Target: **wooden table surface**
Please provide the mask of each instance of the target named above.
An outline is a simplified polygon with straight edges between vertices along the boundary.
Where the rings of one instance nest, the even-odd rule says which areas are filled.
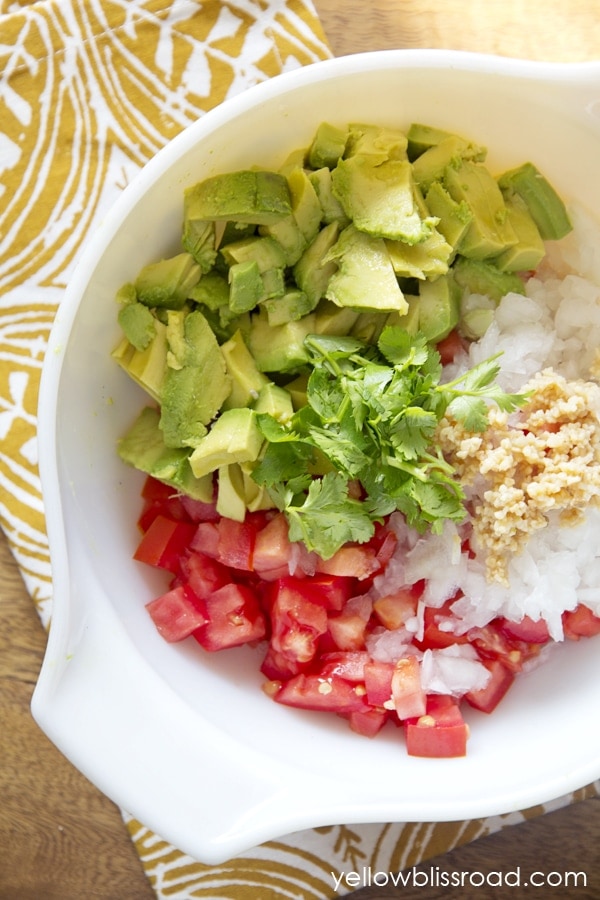
[[[45,635],[3,537],[0,551],[0,900],[150,900],[154,897],[116,807],[85,780],[46,739],[30,717],[29,702],[45,648]],[[597,0],[455,0],[445,3],[421,0],[314,0],[335,55],[376,49],[429,47],[469,50],[508,56],[561,62],[600,58],[600,12]],[[447,871],[505,872],[520,865],[523,871],[538,869],[548,872],[586,871],[588,887],[560,888],[557,897],[600,898],[600,800],[592,798],[473,843],[433,862]],[[353,899],[402,897],[406,900],[425,896],[421,887],[393,892],[390,888],[354,892]],[[474,888],[472,897],[505,896],[500,890]],[[427,898],[446,897],[447,887],[427,891]],[[547,896],[545,890],[527,889],[527,897]],[[460,896],[472,896],[466,888]]]

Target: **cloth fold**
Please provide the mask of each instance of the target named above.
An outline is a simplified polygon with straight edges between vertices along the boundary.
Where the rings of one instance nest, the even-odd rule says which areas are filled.
[[[331,53],[311,0],[42,0],[32,3],[0,2],[0,521],[43,625],[48,627],[52,610],[51,572],[45,524],[45,510],[39,481],[36,435],[38,384],[49,332],[60,307],[61,298],[87,236],[135,174],[165,143],[209,109],[252,85],[290,69],[330,57]],[[296,833],[267,843],[221,866],[205,866],[186,856],[122,810],[123,818],[157,897],[184,900],[189,897],[332,898],[364,885],[364,879],[349,883],[342,873],[395,872],[513,823],[595,793],[591,787],[534,810],[469,822],[333,826]]]

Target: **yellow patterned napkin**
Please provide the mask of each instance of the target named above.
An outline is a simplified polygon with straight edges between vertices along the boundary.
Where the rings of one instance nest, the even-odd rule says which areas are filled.
[[[40,0],[36,3],[0,1],[0,521],[44,625],[49,625],[52,603],[49,559],[43,505],[37,469],[36,412],[40,370],[52,321],[85,239],[101,216],[144,163],[185,126],[228,97],[281,72],[331,56],[311,0]],[[123,811],[123,817],[158,899],[185,900],[192,897],[328,899],[365,885],[378,873],[393,873],[546,809],[550,806],[521,813],[461,823],[335,826],[300,832],[266,843],[220,866],[205,866],[181,853]],[[553,808],[594,793],[590,788],[554,802]]]

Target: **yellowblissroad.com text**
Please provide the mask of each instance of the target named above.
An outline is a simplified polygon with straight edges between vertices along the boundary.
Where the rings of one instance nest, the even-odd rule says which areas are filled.
[[[521,888],[546,888],[551,889],[587,887],[587,874],[583,871],[537,871],[525,872],[518,866],[506,872],[493,870],[488,872],[472,871],[446,871],[437,866],[394,872],[376,871],[370,867],[338,873],[330,872],[334,887],[337,892],[364,887],[421,887],[426,888],[451,887],[495,887],[500,889]]]

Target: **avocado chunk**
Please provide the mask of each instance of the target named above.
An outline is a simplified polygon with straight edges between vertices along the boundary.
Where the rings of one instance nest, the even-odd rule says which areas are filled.
[[[430,235],[423,241],[412,246],[399,241],[387,241],[386,245],[395,274],[400,278],[416,278],[420,280],[436,277],[447,272],[453,252],[453,248],[435,228]]]
[[[135,281],[135,288],[138,300],[149,307],[157,307],[171,309],[181,309],[188,298],[190,292],[200,279],[201,269],[189,253],[181,253],[174,257],[150,264],[142,268]]]
[[[235,408],[222,411],[209,430],[190,455],[190,465],[195,476],[199,478],[217,470],[222,466],[257,460],[264,440],[256,421],[256,412],[247,408]]]
[[[305,292],[295,288],[289,288],[281,296],[277,296],[265,299],[261,304],[267,312],[269,324],[274,326],[284,324],[290,321],[296,321],[312,311],[314,305]]]
[[[420,286],[418,301],[418,328],[426,337],[429,342],[436,343],[448,335],[457,325],[459,317],[460,288],[455,281],[450,270],[445,276],[441,276],[434,281],[424,281]]]
[[[261,389],[253,406],[256,413],[267,413],[278,421],[283,423],[289,421],[293,414],[294,410],[291,393],[288,390],[272,382],[267,382]]]
[[[453,249],[449,263],[460,246],[461,242],[473,218],[473,214],[465,201],[456,202],[440,182],[434,182],[426,193],[425,201],[430,213],[438,220],[436,229]]]
[[[407,155],[412,162],[427,150],[435,146],[444,140],[452,136],[452,133],[446,130],[419,123],[412,123],[407,132]]]
[[[187,189],[184,193],[184,207],[185,219],[211,220],[217,222],[230,221],[260,225],[267,225],[280,220],[291,214],[290,194],[286,178],[278,173],[260,170],[243,170],[236,172],[213,176]]]
[[[209,271],[214,264],[216,256],[216,235],[214,222],[195,217],[188,208],[184,206],[184,219],[182,233],[182,248],[191,255],[203,273]]]
[[[374,157],[366,155],[357,155],[341,161],[332,174],[333,191],[355,228],[372,236],[403,241],[410,244],[418,243],[429,235],[436,222],[433,218],[422,219],[419,213],[411,166],[408,160],[388,159],[378,164],[374,163]]]
[[[232,265],[229,270],[229,282],[230,288],[229,307],[232,313],[237,315],[252,310],[264,296],[265,292],[263,280],[257,263],[254,259]]]
[[[321,229],[313,241],[306,249],[294,267],[293,274],[297,285],[307,296],[311,309],[315,308],[325,293],[330,279],[337,269],[337,263],[327,260],[327,254],[337,241],[339,233],[339,227],[337,222],[333,222]]]
[[[213,311],[218,310],[229,305],[230,290],[227,279],[217,271],[212,270],[202,275],[199,281],[196,285],[190,292],[189,299],[208,308]]]
[[[340,307],[336,304],[324,298],[320,302],[316,310],[315,329],[315,333],[319,334],[336,335],[345,335],[349,333],[352,327],[358,319],[360,314],[358,310],[351,309],[350,307]]]
[[[414,178],[418,185],[425,191],[433,182],[441,180],[447,167],[455,165],[462,159],[479,160],[482,152],[480,148],[475,146],[468,141],[456,135],[450,135],[426,150],[413,162],[412,169]]]
[[[306,172],[301,168],[295,168],[288,176],[288,182],[291,198],[292,209],[294,218],[304,238],[308,244],[314,239],[320,227],[322,212],[320,202],[312,182]]]
[[[189,462],[190,451],[182,448],[169,448],[165,445],[159,425],[161,412],[155,407],[144,407],[130,428],[118,443],[118,454],[124,462],[170,486],[177,492],[185,494],[195,499],[208,503],[213,500],[213,481],[211,476],[196,478],[191,469]]]
[[[473,217],[460,244],[460,252],[463,256],[481,259],[497,256],[509,247],[517,243],[517,237],[510,222],[502,193],[495,179],[485,166],[463,159],[458,166],[448,166],[444,178],[444,185],[457,204],[465,201]]]
[[[565,206],[553,187],[535,166],[528,162],[503,174],[498,180],[500,188],[507,193],[515,192],[522,198],[537,226],[543,240],[556,240],[562,238],[572,230],[572,225]]]
[[[503,271],[510,272],[535,270],[545,255],[545,246],[535,222],[522,198],[517,193],[504,197],[507,208],[510,222],[518,239],[518,243],[509,248],[494,259],[495,265]]]
[[[223,404],[224,409],[228,408],[249,406],[260,396],[260,392],[269,382],[265,375],[259,371],[253,358],[247,347],[239,328],[230,339],[221,345],[221,351],[225,360],[226,368],[231,380],[231,391]]]
[[[280,244],[270,236],[252,236],[238,241],[229,243],[221,249],[220,253],[228,266],[249,262],[255,262],[261,274],[273,268],[283,268],[286,264],[285,254]]]
[[[166,445],[170,447],[195,447],[206,433],[207,426],[218,412],[231,390],[231,379],[227,373],[225,360],[209,323],[200,311],[196,310],[184,315],[171,313],[167,329],[169,348],[169,364],[166,369],[161,392],[161,427]]]
[[[380,336],[386,324],[388,316],[387,312],[361,312],[350,330],[350,335],[368,344],[372,344],[376,342]]]
[[[327,122],[323,122],[318,127],[307,153],[307,163],[313,169],[318,169],[322,167],[333,168],[337,165],[338,160],[344,155],[348,134],[347,130],[343,130]]]
[[[325,167],[309,172],[308,176],[314,188],[320,204],[322,221],[326,224],[336,221],[342,228],[351,223],[338,199],[333,195],[332,178],[331,170]]]
[[[258,369],[262,372],[295,372],[308,361],[308,354],[304,345],[305,336],[315,331],[315,314],[311,313],[296,321],[291,321],[278,326],[270,326],[267,311],[262,308],[259,313],[253,315],[247,338],[248,347],[256,363]]]
[[[492,260],[477,260],[458,257],[453,268],[454,276],[458,284],[471,293],[484,295],[491,298],[497,303],[508,293],[514,293],[525,294],[525,287],[518,275],[508,272],[501,271]]]
[[[246,494],[243,474],[240,466],[236,463],[219,466],[217,473],[217,490],[216,511],[220,515],[236,521],[244,521],[246,513]]]
[[[336,262],[340,268],[330,277],[325,297],[339,306],[347,306],[360,310],[369,309],[405,312],[407,308],[406,302],[395,275],[385,243],[381,238],[375,238],[358,230],[352,224],[342,231],[337,242],[328,253],[326,259]]]
[[[137,350],[125,336],[113,351],[112,356],[122,369],[157,402],[160,402],[163,384],[167,368],[167,359],[168,349],[166,325],[155,319],[155,337],[144,350]]]
[[[127,304],[119,311],[118,320],[120,326],[129,342],[139,351],[145,350],[154,338],[156,334],[155,317],[147,306],[136,301]]]
[[[350,125],[345,155],[346,158],[358,155],[368,155],[375,166],[387,160],[407,160],[407,146],[408,142],[406,134],[401,130],[387,127],[358,123],[354,123]]]

